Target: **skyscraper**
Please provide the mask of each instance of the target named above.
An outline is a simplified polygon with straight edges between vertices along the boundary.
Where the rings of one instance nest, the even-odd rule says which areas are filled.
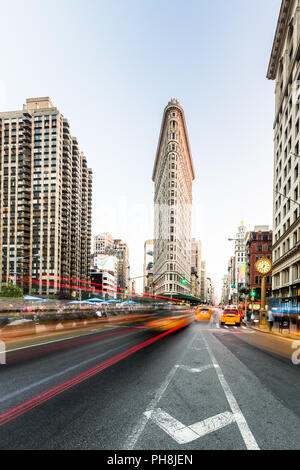
[[[201,260],[202,244],[200,240],[193,238],[191,241],[191,277],[192,283],[191,290],[194,296],[198,298],[200,297],[201,287]]]
[[[143,276],[143,292],[152,294],[153,292],[153,240],[147,240],[144,244],[144,255]]]
[[[8,282],[11,277],[27,292],[31,292],[33,288],[40,294],[67,294],[70,289],[59,286],[61,282],[69,284],[68,278],[89,281],[89,273],[91,242],[91,218],[92,172],[88,167],[86,158],[79,149],[77,139],[71,136],[69,122],[52,103],[47,97],[27,99],[22,111],[4,112],[0,113],[0,207],[1,211],[0,226],[0,285]]]
[[[154,203],[154,282],[157,294],[182,294],[189,295],[191,287],[190,281],[191,273],[191,223],[192,201],[192,183],[195,177],[187,129],[183,110],[178,101],[173,98],[165,108],[163,116],[159,139],[152,178],[155,186]]]
[[[300,78],[299,61],[300,35],[299,37],[300,19],[299,1],[293,0],[283,0],[281,6],[267,74],[267,78],[276,81],[275,92],[274,146],[273,195],[273,251],[272,279],[273,295],[280,301],[300,301],[300,156],[300,103],[299,82]]]
[[[234,254],[236,262],[235,267],[236,271],[235,272],[235,277],[237,285],[236,289],[238,296],[239,289],[246,286],[246,239],[245,241],[246,235],[246,231],[243,220],[240,225],[236,234],[235,245],[235,254]]]
[[[113,250],[117,253],[118,261],[118,282],[117,284],[120,289],[124,289],[129,288],[130,277],[129,254],[129,249],[128,244],[124,241],[120,239],[114,239],[114,243]]]

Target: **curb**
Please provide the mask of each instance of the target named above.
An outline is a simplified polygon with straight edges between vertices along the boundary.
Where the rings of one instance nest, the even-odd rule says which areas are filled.
[[[247,325],[247,327],[248,327],[255,331],[266,334],[271,335],[275,337],[283,338],[291,340],[299,340],[300,338],[300,336],[296,335],[290,335],[292,334],[285,335],[278,333],[271,332],[267,330],[260,329],[256,327],[250,326],[252,325]]]

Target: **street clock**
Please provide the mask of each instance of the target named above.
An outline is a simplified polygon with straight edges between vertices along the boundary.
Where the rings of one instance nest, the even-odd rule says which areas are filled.
[[[270,260],[268,258],[264,257],[261,257],[255,264],[255,269],[262,275],[266,275],[270,272],[272,268],[272,264]]]

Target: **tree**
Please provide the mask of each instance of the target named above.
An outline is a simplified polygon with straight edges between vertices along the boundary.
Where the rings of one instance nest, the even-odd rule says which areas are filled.
[[[14,298],[18,298],[23,297],[23,292],[21,288],[17,286],[13,285],[5,285],[7,286],[3,286],[2,291],[0,295],[2,297]]]

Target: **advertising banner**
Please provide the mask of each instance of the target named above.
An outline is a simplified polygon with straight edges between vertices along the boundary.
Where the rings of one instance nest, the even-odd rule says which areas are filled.
[[[98,270],[113,271],[115,270],[115,257],[101,254],[102,255],[97,255],[95,259],[95,266],[96,266]]]
[[[244,262],[238,264],[238,283],[244,284],[246,281],[246,263]]]

